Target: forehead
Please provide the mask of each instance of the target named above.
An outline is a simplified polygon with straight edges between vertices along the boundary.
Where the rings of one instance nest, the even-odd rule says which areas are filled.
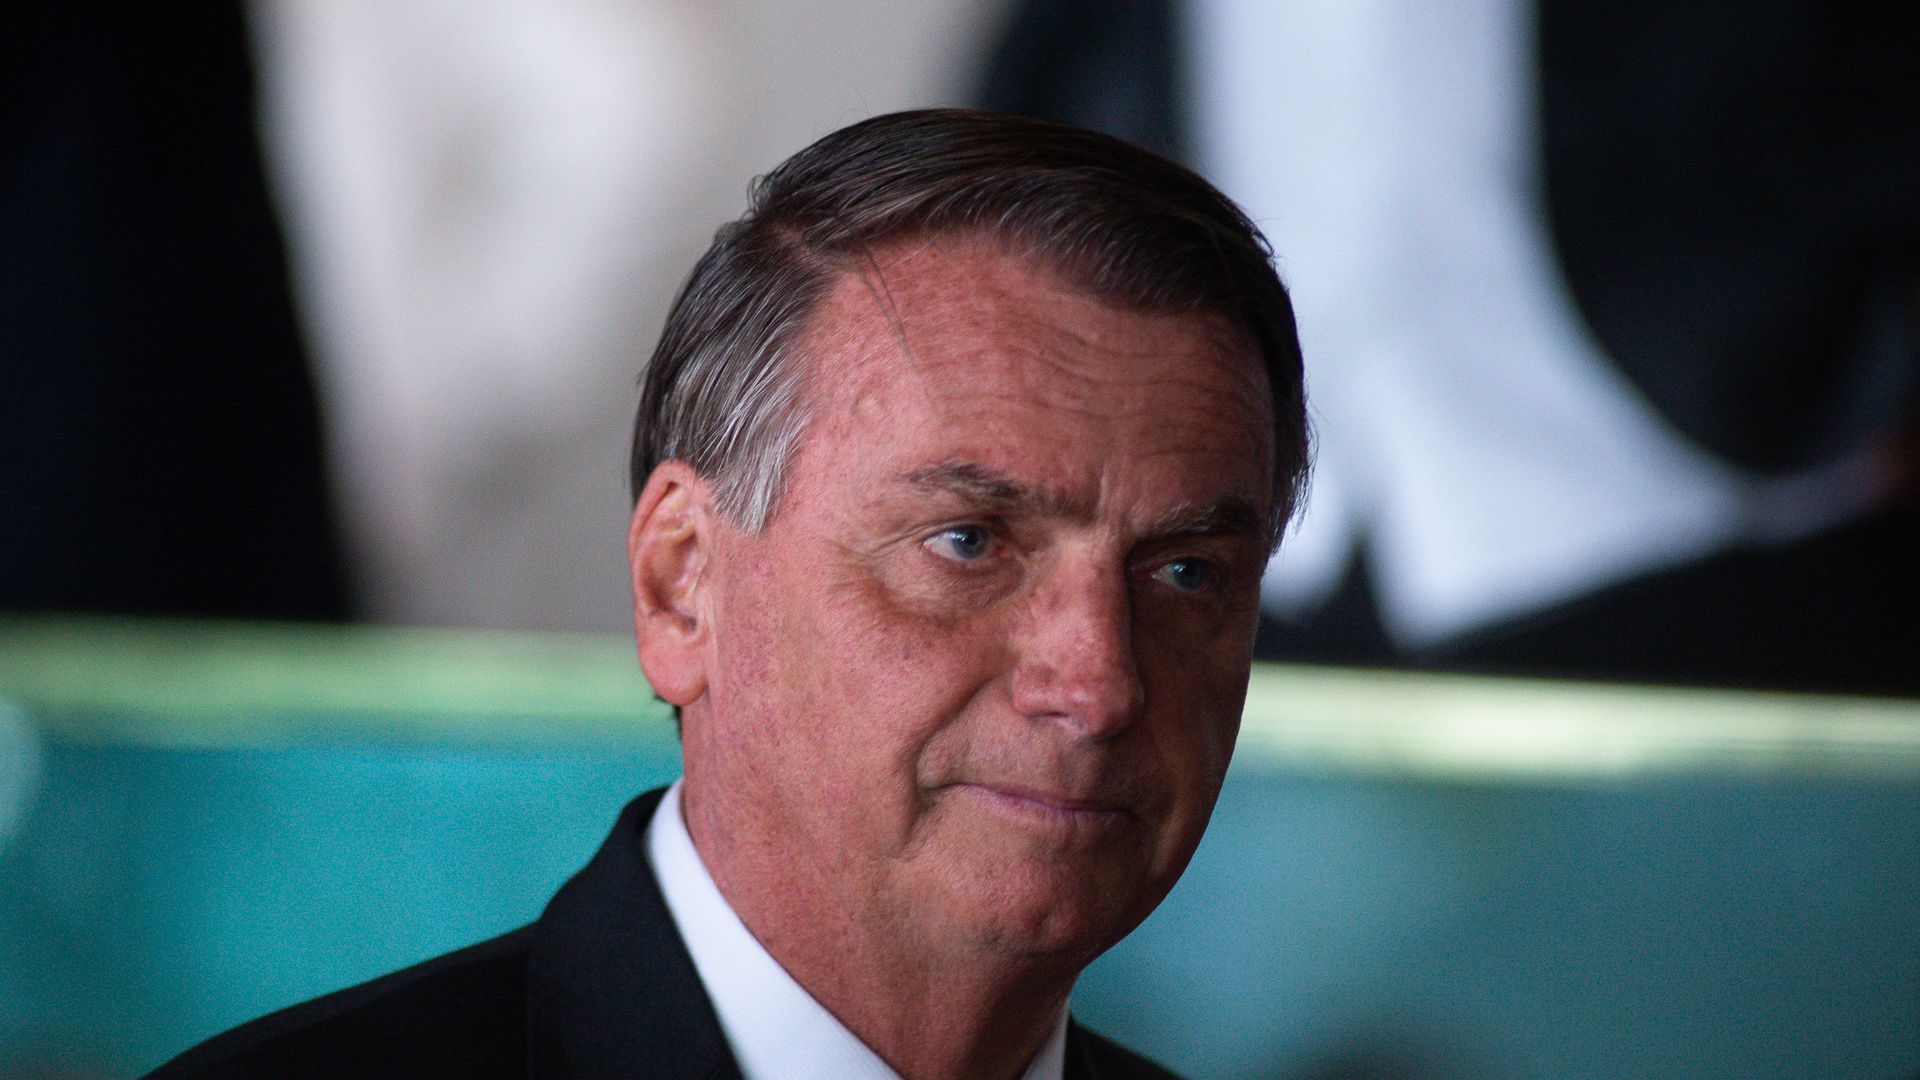
[[[837,280],[802,335],[812,419],[804,445],[849,441],[867,462],[910,459],[908,467],[937,459],[983,464],[1059,488],[1089,490],[1123,479],[1193,485],[1206,476],[1265,507],[1271,497],[1273,446],[1271,397],[1258,350],[1247,331],[1222,315],[1147,312],[1118,308],[1075,287],[1043,264],[985,241],[938,239],[889,246]]]

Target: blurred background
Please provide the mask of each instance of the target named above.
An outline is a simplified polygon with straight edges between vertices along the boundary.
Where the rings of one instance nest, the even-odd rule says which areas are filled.
[[[1783,0],[1616,6],[1589,0],[816,0],[264,1],[144,10],[33,3],[0,53],[0,941],[0,1075],[128,1075],[241,1018],[523,922],[590,851],[625,796],[675,773],[672,734],[637,677],[627,643],[624,463],[635,381],[678,281],[758,173],[838,125],[912,104],[974,103],[1103,128],[1180,158],[1214,179],[1266,229],[1299,308],[1320,457],[1308,508],[1269,573],[1249,734],[1213,835],[1170,905],[1086,979],[1079,1011],[1195,1076],[1870,1076],[1920,1070],[1920,486],[1920,8]]]

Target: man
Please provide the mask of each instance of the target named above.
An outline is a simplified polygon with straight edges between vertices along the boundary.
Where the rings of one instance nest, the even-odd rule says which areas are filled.
[[[1201,836],[1231,755],[1244,696],[1262,568],[1295,502],[1307,458],[1299,357],[1290,305],[1259,235],[1234,206],[1187,171],[1104,135],[992,114],[941,109],[879,117],[826,137],[758,183],[748,215],[723,229],[681,293],[644,381],[632,467],[637,496],[629,540],[639,658],[652,687],[681,715],[685,778],[630,805],[603,849],[529,928],[240,1028],[161,1069],[164,1076],[313,1074],[841,1077],[1120,1077],[1165,1075],[1158,1067],[1070,1023],[1065,1002],[1078,972],[1143,919],[1174,884]]]

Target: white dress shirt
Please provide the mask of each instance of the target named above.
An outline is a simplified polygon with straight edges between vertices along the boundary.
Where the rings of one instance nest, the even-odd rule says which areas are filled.
[[[746,1080],[898,1080],[898,1074],[814,998],[764,949],[724,898],[693,845],[681,811],[681,783],[676,781],[662,800],[648,829],[647,851],[667,907],[715,1009],[726,1040]],[[1063,1008],[1046,1042],[1021,1080],[1063,1080],[1067,1015]]]

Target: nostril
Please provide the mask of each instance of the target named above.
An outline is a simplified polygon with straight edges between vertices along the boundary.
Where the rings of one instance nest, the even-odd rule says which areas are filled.
[[[1130,654],[1122,652],[1102,656],[1084,655],[1061,658],[1053,662],[1034,657],[1021,664],[1013,679],[1014,706],[1028,718],[1063,721],[1091,737],[1104,737],[1125,729],[1136,719],[1144,706],[1144,690]]]

